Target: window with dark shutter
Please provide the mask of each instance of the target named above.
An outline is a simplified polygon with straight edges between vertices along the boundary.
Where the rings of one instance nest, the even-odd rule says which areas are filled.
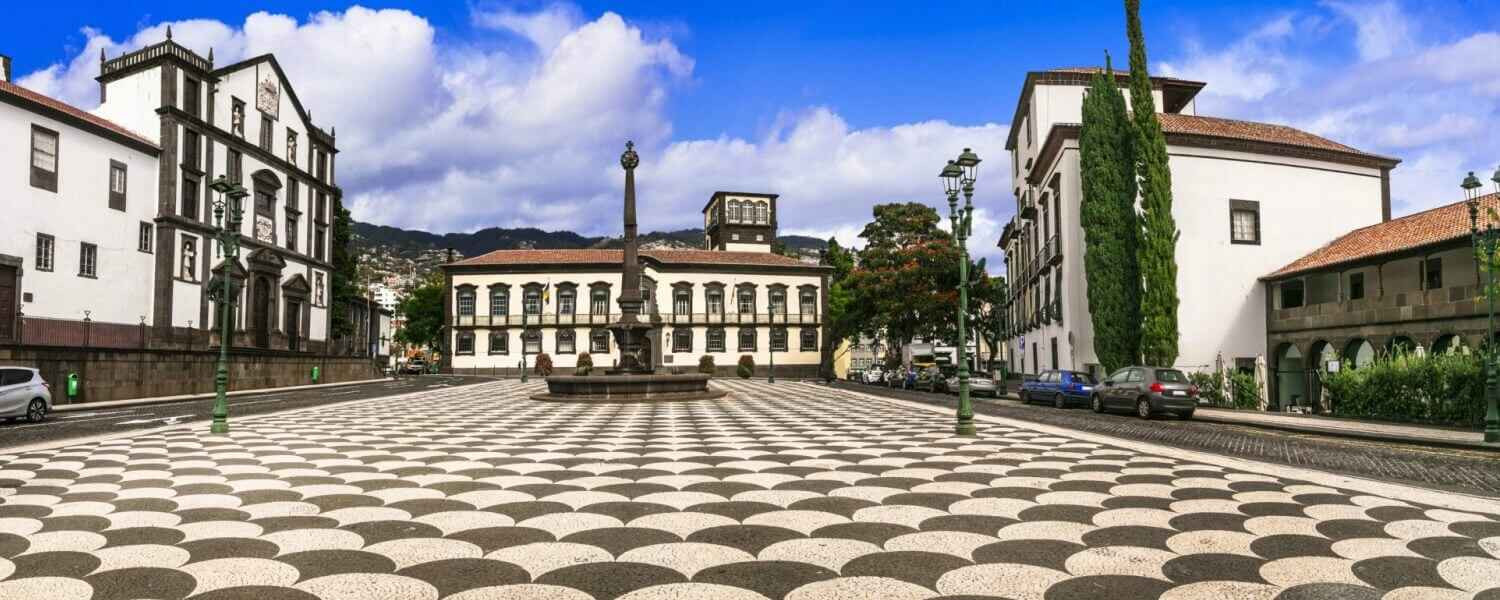
[[[183,152],[181,164],[196,170],[201,169],[199,158],[200,150],[200,137],[198,133],[192,130],[184,129],[183,134],[182,152]]]
[[[259,135],[259,145],[261,149],[271,153],[272,147],[274,129],[274,123],[269,116],[262,114]]]
[[[59,168],[59,136],[57,132],[33,124],[31,141],[30,184],[34,187],[57,193],[58,182],[57,175]]]
[[[197,176],[184,172],[181,182],[182,194],[182,204],[180,214],[189,219],[197,220],[199,215],[198,204],[199,206],[199,180]]]
[[[200,104],[200,84],[197,80],[190,78],[184,78],[184,84],[183,105],[185,112],[194,117],[199,117],[201,113]]]
[[[675,329],[672,334],[673,352],[692,352],[692,329],[681,328],[683,329]]]
[[[801,330],[800,350],[805,352],[818,350],[817,343],[818,333],[816,329],[812,328],[805,328]]]
[[[36,240],[36,253],[34,263],[36,271],[50,272],[54,270],[54,262],[55,238],[47,234],[38,233]]]
[[[118,161],[110,160],[108,204],[111,209],[122,211],[126,210],[127,173],[125,164]]]

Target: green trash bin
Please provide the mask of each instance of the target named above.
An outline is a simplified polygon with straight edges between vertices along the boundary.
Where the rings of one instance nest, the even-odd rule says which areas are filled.
[[[313,366],[311,370],[311,377],[314,384],[318,383],[320,376],[320,366]]]
[[[74,372],[69,372],[66,377],[66,385],[65,392],[70,401],[75,400],[79,392],[80,384],[80,380],[78,374]]]

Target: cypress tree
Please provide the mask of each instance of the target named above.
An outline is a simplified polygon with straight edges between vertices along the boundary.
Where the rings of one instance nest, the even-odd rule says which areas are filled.
[[[1142,277],[1140,354],[1148,364],[1171,367],[1177,359],[1179,331],[1177,319],[1178,299],[1176,285],[1175,245],[1179,235],[1172,213],[1171,179],[1165,141],[1155,110],[1139,13],[1139,0],[1125,0],[1130,56],[1130,93],[1135,135],[1134,151],[1141,204],[1141,239],[1138,252]]]
[[[1081,223],[1085,234],[1085,268],[1088,304],[1092,321],[1094,351],[1107,373],[1138,362],[1141,282],[1137,253],[1140,224],[1135,208],[1136,186],[1132,142],[1133,133],[1124,97],[1116,81],[1110,58],[1106,52],[1105,71],[1094,75],[1082,106],[1082,127],[1080,135],[1080,156],[1082,179]]]

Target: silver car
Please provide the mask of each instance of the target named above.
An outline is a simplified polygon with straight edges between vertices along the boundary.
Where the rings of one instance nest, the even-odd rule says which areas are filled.
[[[34,423],[43,421],[52,408],[50,386],[36,369],[21,367],[0,367],[0,418],[23,418]]]
[[[971,396],[988,396],[998,398],[1001,394],[1000,389],[996,381],[989,377],[978,375],[971,375],[969,382],[969,387]],[[950,393],[957,394],[959,390],[959,380],[957,376],[953,375],[948,378],[947,386]]]

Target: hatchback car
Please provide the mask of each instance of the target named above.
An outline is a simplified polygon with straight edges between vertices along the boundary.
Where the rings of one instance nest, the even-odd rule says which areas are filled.
[[[873,367],[864,371],[862,375],[862,382],[868,384],[880,384],[884,382],[885,374],[884,370],[879,367]]]
[[[427,368],[425,360],[420,358],[411,358],[406,364],[404,371],[407,374],[422,374],[426,372]]]
[[[1090,373],[1065,370],[1050,370],[1042,372],[1034,381],[1027,382],[1023,388],[1021,398],[1023,402],[1041,401],[1050,403],[1057,408],[1063,408],[1075,404],[1087,404],[1096,387],[1096,382]]]
[[[969,388],[971,396],[988,396],[998,398],[1003,392],[1001,386],[991,377],[984,375],[971,375],[969,382]],[[955,373],[947,379],[948,390],[952,393],[957,394],[960,388],[960,381]]]
[[[43,421],[52,408],[50,386],[36,369],[21,367],[0,367],[0,418],[23,418],[30,422],[35,423]]]
[[[1191,418],[1197,405],[1199,389],[1190,383],[1187,375],[1178,369],[1144,366],[1132,366],[1117,370],[1096,387],[1091,397],[1092,408],[1096,413],[1120,409],[1131,410],[1138,416],[1146,420],[1159,413],[1172,413],[1184,419]]]

